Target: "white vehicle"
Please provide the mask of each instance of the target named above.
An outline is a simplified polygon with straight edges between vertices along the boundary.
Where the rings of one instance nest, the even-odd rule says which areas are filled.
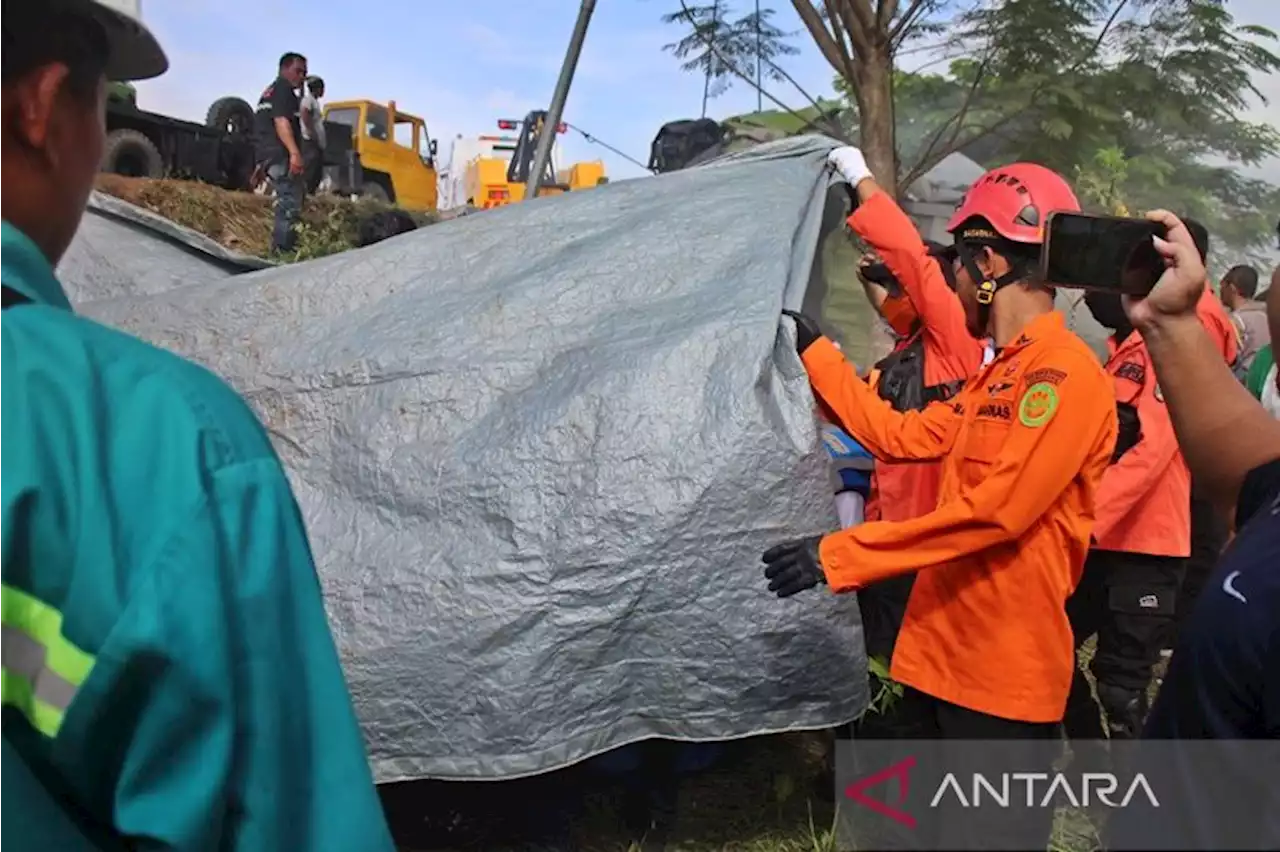
[[[518,135],[483,135],[476,137],[465,137],[459,133],[451,143],[449,157],[438,175],[438,206],[441,211],[465,208],[475,192],[468,185],[470,165],[480,158],[500,160],[503,164],[509,164],[517,147]],[[553,144],[551,155],[552,167],[558,175],[560,168],[559,141]]]

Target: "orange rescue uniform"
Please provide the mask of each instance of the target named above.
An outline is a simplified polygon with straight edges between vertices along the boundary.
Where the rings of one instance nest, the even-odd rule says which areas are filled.
[[[1099,488],[1097,518],[1093,534],[1098,549],[1184,558],[1191,554],[1190,473],[1180,452],[1170,416],[1164,403],[1147,349],[1138,332],[1132,332],[1118,347],[1112,338],[1108,340],[1109,358],[1105,369],[1113,377],[1117,402],[1131,404],[1138,412],[1142,439],[1109,468]],[[1217,299],[1207,287],[1197,304],[1197,314],[1228,365],[1237,358],[1237,338],[1233,324]]]
[[[1114,336],[1107,341],[1109,357],[1104,369],[1113,379],[1116,401],[1136,408],[1142,438],[1105,472],[1097,497],[1097,516],[1093,533],[1097,549],[1173,557],[1187,557],[1190,553],[1190,473],[1180,454],[1171,419],[1159,390],[1153,364],[1141,336],[1134,330],[1117,346]]]
[[[966,380],[979,369],[983,355],[983,345],[968,332],[964,311],[957,297],[947,284],[936,259],[930,256],[913,223],[888,194],[878,191],[860,204],[847,221],[848,226],[873,248],[900,285],[919,319],[924,350],[924,384],[928,387]],[[941,480],[941,464],[934,462],[900,464],[878,463],[873,476],[873,497],[868,506],[867,519],[899,521],[918,517],[936,509]]]
[[[1219,349],[1228,365],[1233,365],[1238,356],[1239,338],[1234,324],[1227,314],[1225,309],[1207,284],[1196,307],[1198,316]]]
[[[901,522],[871,522],[823,537],[819,552],[828,583],[835,591],[854,590],[895,575],[919,570],[890,668],[894,679],[942,700],[1000,718],[1039,723],[1061,720],[1075,665],[1072,634],[1064,605],[1079,580],[1093,528],[1096,490],[1114,449],[1117,428],[1112,384],[1087,346],[1066,328],[1061,313],[1051,312],[1035,319],[952,399],[917,412],[897,413],[864,382],[829,340],[819,338],[802,355],[815,391],[849,433],[880,459],[896,461],[943,459],[939,506],[928,515]]]

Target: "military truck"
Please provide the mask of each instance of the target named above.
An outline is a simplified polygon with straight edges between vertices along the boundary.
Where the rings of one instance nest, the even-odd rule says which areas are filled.
[[[106,114],[107,131],[100,171],[132,177],[190,179],[232,190],[251,191],[255,162],[253,135],[254,110],[245,99],[232,96],[219,98],[208,108],[204,124],[176,118],[139,108],[133,86],[113,86],[109,93]],[[337,192],[359,193],[362,172],[346,127],[330,127],[325,159],[326,173],[330,176]]]

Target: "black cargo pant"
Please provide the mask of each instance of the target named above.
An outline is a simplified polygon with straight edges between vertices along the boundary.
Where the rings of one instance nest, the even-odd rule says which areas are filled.
[[[316,192],[323,177],[324,167],[324,151],[315,140],[303,140],[302,145],[304,164],[303,181],[306,194],[311,196]]]
[[[894,646],[904,618],[907,604],[915,577],[913,573],[876,582],[857,593],[862,621],[867,657],[878,657],[887,663],[891,662]],[[849,735],[874,739],[888,739],[896,736],[895,731],[900,725],[909,731],[914,723],[910,718],[898,719],[899,707],[897,701],[878,714],[869,712],[850,728],[837,730],[837,739],[848,738]],[[874,675],[868,674],[870,693],[874,697],[881,685]]]
[[[1105,736],[1097,704],[1102,704],[1111,738],[1136,738],[1146,712],[1146,692],[1174,617],[1175,603],[1185,567],[1185,559],[1096,549],[1089,553],[1079,586],[1067,603],[1067,613],[1073,629],[1077,651],[1093,634],[1097,635],[1096,650],[1089,667],[1097,683],[1098,700],[1096,704],[1083,671],[1075,670],[1064,721],[1065,731],[1071,740],[1098,739]]]

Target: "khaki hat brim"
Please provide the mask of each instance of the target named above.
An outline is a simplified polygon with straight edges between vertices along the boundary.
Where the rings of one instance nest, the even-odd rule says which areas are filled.
[[[169,67],[168,59],[153,34],[137,20],[97,3],[91,3],[93,16],[103,28],[108,42],[109,54],[105,75],[109,81],[127,81],[154,78],[164,73]]]

